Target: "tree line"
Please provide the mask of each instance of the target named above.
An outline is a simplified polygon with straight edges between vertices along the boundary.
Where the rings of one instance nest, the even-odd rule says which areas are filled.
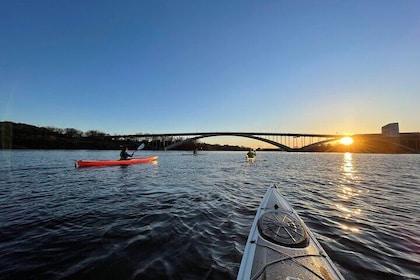
[[[114,150],[121,149],[122,146],[126,146],[130,149],[135,149],[140,143],[134,139],[128,138],[121,138],[113,137],[109,134],[96,130],[91,130],[84,132],[80,130],[73,128],[39,127],[27,124],[10,122],[0,122],[0,149],[85,149],[108,150]],[[250,148],[237,146],[223,145],[212,145],[195,141],[188,141],[174,149],[179,150],[192,150],[196,149],[203,150],[246,150]],[[144,141],[146,150],[164,149],[159,140],[151,141]],[[172,141],[182,141],[185,139],[177,138]]]

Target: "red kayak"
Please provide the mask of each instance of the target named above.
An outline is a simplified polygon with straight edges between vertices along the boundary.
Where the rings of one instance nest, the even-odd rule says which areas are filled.
[[[104,166],[116,166],[120,165],[124,166],[134,164],[144,163],[157,161],[159,157],[155,156],[154,157],[140,158],[136,158],[124,160],[79,160],[75,161],[75,167],[85,167]]]

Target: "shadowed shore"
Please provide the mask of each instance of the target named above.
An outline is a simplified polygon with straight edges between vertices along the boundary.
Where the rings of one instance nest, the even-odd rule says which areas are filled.
[[[72,128],[39,127],[27,124],[8,122],[0,122],[0,149],[82,149],[105,150],[119,150],[124,144],[130,149],[134,149],[140,144],[137,140],[133,138],[114,137],[106,133],[95,130],[90,130],[85,132]],[[389,154],[412,153],[420,153],[420,133],[400,133],[400,137],[384,137],[380,135],[356,135],[352,136],[354,142],[350,145],[346,145],[338,143],[327,143],[316,145],[309,150],[296,150],[296,152],[340,152],[363,153],[380,153]],[[196,140],[184,142],[172,150],[178,150],[191,151],[196,150],[219,151],[247,151],[250,147],[227,145],[208,144]],[[143,141],[145,145],[145,150],[161,150],[165,149],[159,139],[155,139],[148,141]],[[258,150],[280,151],[278,148],[271,149],[260,149]],[[178,138],[173,141],[183,141],[183,138]]]

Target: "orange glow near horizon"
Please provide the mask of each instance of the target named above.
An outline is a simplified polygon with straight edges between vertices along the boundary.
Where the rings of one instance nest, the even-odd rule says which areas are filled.
[[[344,137],[338,141],[340,142],[340,143],[344,145],[350,145],[355,141],[350,137]]]

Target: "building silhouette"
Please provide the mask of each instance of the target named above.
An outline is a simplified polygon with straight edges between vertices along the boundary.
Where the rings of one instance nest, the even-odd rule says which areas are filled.
[[[399,129],[399,124],[397,123],[390,123],[382,127],[382,136],[391,137],[398,137],[400,136]]]

